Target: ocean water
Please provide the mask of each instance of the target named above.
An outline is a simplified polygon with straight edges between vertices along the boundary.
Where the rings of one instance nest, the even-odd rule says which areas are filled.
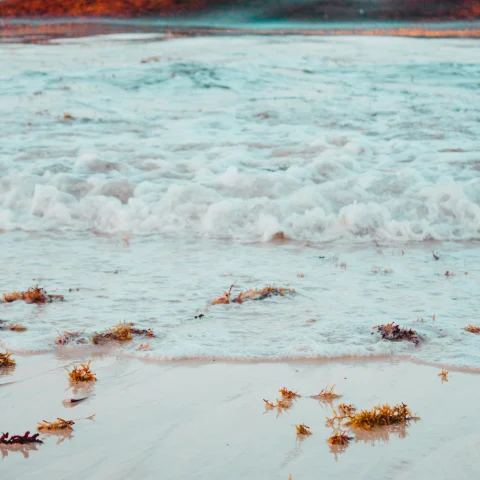
[[[2,293],[38,284],[51,293],[65,293],[65,302],[40,306],[21,303],[0,304],[0,319],[28,327],[27,333],[0,331],[0,346],[16,351],[34,352],[97,348],[86,345],[59,347],[54,344],[59,331],[82,330],[85,336],[127,320],[156,331],[156,339],[139,339],[114,348],[116,353],[161,359],[200,358],[253,359],[334,358],[344,356],[398,355],[438,364],[480,368],[479,337],[462,330],[468,323],[479,324],[480,224],[480,61],[478,40],[299,36],[182,37],[133,33],[56,40],[44,45],[14,43],[0,44],[0,240]],[[236,305],[210,305],[213,299],[234,284],[234,292],[270,284],[295,288],[295,294]],[[383,342],[371,327],[391,322],[416,329],[422,344]],[[149,350],[137,351],[139,344],[149,342]],[[434,261],[431,251],[439,252],[440,260]]]

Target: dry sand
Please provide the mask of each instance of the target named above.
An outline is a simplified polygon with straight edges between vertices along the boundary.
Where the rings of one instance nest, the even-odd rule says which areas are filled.
[[[63,406],[62,399],[82,395],[82,391],[72,394],[64,367],[72,364],[71,359],[49,356],[31,356],[16,356],[17,366],[10,375],[0,375],[0,431],[20,434],[34,429],[38,420],[73,419],[77,422],[71,436],[44,435],[44,444],[27,451],[28,459],[19,451],[0,449],[4,457],[0,463],[1,475],[16,479],[44,478],[53,479],[210,479],[287,479],[291,473],[293,480],[323,478],[348,479],[480,479],[480,407],[477,400],[480,389],[480,374],[451,371],[445,384],[438,375],[440,368],[387,359],[365,362],[360,360],[328,363],[235,363],[209,362],[155,363],[110,356],[93,357],[92,366],[98,377],[91,399],[72,408]],[[359,436],[343,453],[333,454],[326,442],[332,430],[325,426],[325,416],[332,412],[329,406],[310,398],[300,398],[289,411],[277,416],[276,411],[265,412],[263,397],[272,400],[280,396],[276,390],[285,386],[306,396],[316,394],[324,387],[333,384],[342,396],[341,400],[366,409],[380,402],[407,403],[421,419],[404,430],[405,438],[382,428],[374,434]],[[314,434],[302,440],[296,437],[295,423],[307,423]],[[84,419],[95,414],[94,420]]]

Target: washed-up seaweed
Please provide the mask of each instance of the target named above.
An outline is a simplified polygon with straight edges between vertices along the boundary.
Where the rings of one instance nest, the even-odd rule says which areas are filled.
[[[442,383],[444,382],[448,382],[448,380],[447,376],[449,372],[442,368],[442,371],[437,375],[440,376],[441,376]]]
[[[15,291],[8,293],[3,294],[3,300],[5,303],[9,303],[20,300],[24,301],[27,303],[34,303],[41,304],[51,302],[55,300],[64,300],[63,295],[53,295],[49,294],[42,288],[37,286],[30,288],[25,292],[21,292]]]
[[[4,353],[0,353],[0,367],[11,367],[15,365],[15,360],[11,358],[11,356],[12,354],[7,351]]]
[[[14,435],[9,438],[9,433],[3,433],[0,437],[0,444],[9,445],[20,444],[37,443],[41,444],[43,443],[39,438],[39,433],[31,435],[29,431],[26,431],[24,435]]]
[[[325,402],[330,402],[335,399],[340,397],[340,395],[336,394],[334,391],[335,384],[330,389],[326,388],[321,390],[319,394],[312,397],[313,398],[321,400]]]
[[[337,407],[341,414],[345,417],[349,417],[353,415],[356,411],[356,407],[355,407],[351,404],[346,404],[342,403]]]
[[[90,371],[90,367],[91,361],[88,361],[88,363],[78,366],[74,365],[72,371],[67,370],[71,381],[76,383],[81,382],[92,382],[96,381],[96,374]]]
[[[388,404],[378,405],[369,410],[360,410],[358,413],[355,408],[351,409],[342,409],[339,414],[333,409],[333,417],[327,419],[327,425],[333,427],[337,421],[339,427],[343,425],[352,429],[371,430],[376,427],[392,426],[399,425],[407,425],[411,420],[415,421],[419,418],[414,416],[406,404],[401,403],[392,407]]]
[[[68,429],[71,430],[73,425],[76,423],[72,420],[65,420],[61,418],[57,418],[57,420],[53,422],[49,422],[45,420],[38,422],[37,430],[42,431],[55,431]]]
[[[212,305],[236,303],[241,304],[245,301],[250,300],[262,300],[274,296],[284,296],[288,293],[295,294],[295,289],[289,289],[268,285],[260,289],[250,289],[239,293],[235,298],[231,299],[233,284],[224,294],[213,300]]]
[[[22,332],[27,331],[27,328],[19,324],[8,324],[2,320],[0,320],[0,329],[4,329],[17,332]]]
[[[304,424],[295,425],[297,435],[310,435],[313,433],[310,431],[310,427]]]
[[[327,441],[330,445],[334,446],[339,445],[343,446],[344,445],[348,445],[348,443],[355,437],[349,437],[346,432],[336,431]]]
[[[265,403],[267,410],[272,409],[276,407],[279,411],[282,410],[286,410],[292,407],[292,401],[289,399],[280,399],[282,400],[277,399],[275,404],[265,399],[262,399]]]
[[[301,397],[301,395],[294,391],[291,391],[289,390],[285,387],[279,390],[279,391],[284,399],[293,399]]]
[[[387,404],[375,406],[370,410],[362,410],[349,417],[346,426],[368,430],[378,426],[387,426],[397,424],[404,424],[417,418],[412,413],[406,404],[402,403],[394,406]]]
[[[480,326],[467,325],[469,326],[465,327],[465,330],[468,332],[476,334],[480,334]]]
[[[82,334],[83,335],[84,331],[80,332],[81,331],[75,331],[71,332],[65,331],[58,335],[56,339],[56,343],[60,345],[66,345],[75,340],[76,341],[81,338]],[[84,338],[84,342],[86,341]]]
[[[413,342],[417,347],[420,343],[420,339],[418,336],[416,331],[412,329],[402,328],[398,325],[393,324],[395,323],[389,323],[391,324],[379,325],[372,328],[375,329],[381,334],[382,339],[393,341],[408,341]]]
[[[103,332],[97,333],[94,334],[91,339],[91,342],[95,344],[102,344],[107,343],[112,341],[123,342],[132,340],[132,335],[145,336],[149,338],[155,337],[154,332],[150,329],[142,329],[134,328],[134,323],[121,323]]]

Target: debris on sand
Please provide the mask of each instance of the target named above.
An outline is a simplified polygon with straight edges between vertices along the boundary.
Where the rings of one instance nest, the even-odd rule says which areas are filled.
[[[57,417],[57,421],[51,422],[44,420],[42,422],[38,422],[37,430],[42,431],[54,431],[63,430],[67,429],[72,430],[72,426],[76,423],[72,420],[65,420]]]
[[[265,404],[267,409],[272,409],[276,406],[274,404],[269,401],[265,399],[262,400],[266,403]]]
[[[268,285],[260,289],[250,289],[244,292],[240,292],[236,297],[231,300],[232,289],[234,285],[232,285],[229,290],[219,297],[213,300],[212,305],[222,304],[226,304],[235,303],[241,304],[247,300],[262,300],[274,296],[284,296],[288,293],[295,294],[295,289],[289,289],[278,287],[272,285]]]
[[[15,301],[22,300],[29,304],[34,303],[40,304],[47,303],[51,302],[55,300],[59,300],[64,301],[64,295],[53,295],[49,294],[42,288],[36,286],[31,288],[30,288],[25,292],[12,291],[12,292],[3,294],[3,301],[6,303],[10,303]]]
[[[12,331],[18,332],[22,332],[27,331],[27,328],[19,324],[15,324],[9,325],[4,322],[5,321],[0,320],[0,330],[2,329],[6,329]]]
[[[15,360],[11,358],[10,358],[12,354],[7,351],[4,353],[0,353],[0,367],[10,367],[15,365]]]
[[[313,433],[310,431],[310,427],[304,424],[299,424],[301,425],[295,425],[296,431],[297,431],[297,435],[310,435]]]
[[[336,431],[333,436],[328,439],[327,442],[331,445],[348,445],[348,443],[355,437],[350,437],[344,432]]]
[[[447,376],[449,372],[445,370],[442,367],[442,371],[437,375],[442,377],[442,382],[445,381],[449,382],[448,381],[448,380]]]
[[[406,404],[401,403],[392,407],[388,404],[375,406],[370,410],[362,410],[359,412],[352,415],[346,425],[354,428],[358,428],[368,430],[378,426],[386,426],[396,424],[404,424],[416,419],[417,417],[413,416],[412,413]]]
[[[297,398],[302,396],[296,392],[288,390],[286,387],[284,387],[278,391],[281,393],[282,397],[286,399],[292,399]]]
[[[356,411],[356,407],[355,407],[351,404],[345,404],[343,403],[337,406],[341,414],[345,417],[351,417]]]
[[[30,436],[30,432],[27,430],[23,436],[19,435],[14,435],[9,438],[9,433],[3,433],[0,437],[0,444],[9,445],[19,444],[38,443],[42,444],[43,442],[38,439],[39,435],[38,433]]]
[[[85,364],[81,364],[80,367],[75,365],[71,371],[67,370],[71,381],[76,383],[81,382],[93,382],[97,380],[95,375],[90,369],[91,360]]]
[[[416,346],[420,344],[420,339],[417,334],[415,330],[404,328],[402,328],[398,325],[393,324],[395,323],[389,323],[391,324],[380,325],[372,327],[380,332],[383,339],[391,341],[409,341],[413,342]]]
[[[326,388],[321,390],[319,394],[312,397],[313,398],[322,400],[326,402],[330,402],[335,399],[340,397],[340,395],[336,394],[334,391],[335,384],[330,389]]]
[[[70,343],[71,341],[79,339],[83,334],[84,332],[77,331],[71,332],[65,331],[59,335],[56,339],[56,343],[60,345],[66,345]]]
[[[123,342],[132,340],[133,335],[145,336],[149,338],[156,337],[151,329],[142,329],[134,328],[134,323],[121,323],[109,329],[104,332],[96,333],[91,337],[91,342],[95,344],[102,344],[107,343],[112,341]]]
[[[280,400],[276,399],[276,403],[277,402],[275,406],[279,409],[284,409],[286,410],[292,407],[292,403],[291,400]]]
[[[466,331],[472,333],[476,334],[480,334],[480,326],[474,326],[470,324],[466,327],[465,328]]]

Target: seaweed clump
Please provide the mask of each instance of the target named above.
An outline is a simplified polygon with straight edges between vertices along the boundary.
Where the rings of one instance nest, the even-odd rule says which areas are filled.
[[[15,366],[15,360],[11,358],[11,356],[12,354],[7,351],[4,353],[0,353],[0,367],[10,367]]]
[[[81,364],[79,368],[75,364],[71,372],[67,369],[69,376],[70,380],[76,383],[81,382],[93,382],[97,380],[95,375],[90,369],[91,360],[85,364]]]
[[[65,331],[59,335],[56,339],[56,343],[60,345],[65,345],[70,343],[71,341],[79,339],[82,336],[83,332],[76,331],[72,332]]]
[[[42,288],[36,286],[28,289],[26,292],[22,292],[14,291],[9,293],[3,294],[3,300],[5,303],[9,303],[20,300],[24,301],[29,304],[34,303],[41,304],[54,301],[52,300],[64,300],[63,295],[50,295]]]
[[[319,394],[315,396],[311,397],[322,400],[326,402],[330,402],[335,399],[340,397],[340,395],[335,393],[334,390],[335,385],[333,385],[330,389],[326,388],[321,390]]]
[[[286,399],[294,399],[302,396],[296,392],[288,390],[286,387],[283,388],[278,391],[281,393],[282,397]]]
[[[0,329],[6,328],[7,329],[11,331],[19,332],[23,332],[27,330],[27,328],[19,324],[15,324],[9,325],[4,322],[5,321],[0,320]]]
[[[296,431],[297,431],[297,435],[310,435],[313,433],[310,431],[310,427],[304,424],[299,424],[301,425],[295,425]]]
[[[389,323],[391,324],[379,325],[372,328],[377,329],[380,333],[382,338],[391,341],[411,341],[417,346],[419,345],[420,341],[416,331],[412,329],[402,328],[398,325],[393,324],[395,323]]]
[[[233,284],[224,294],[213,300],[212,305],[236,303],[241,304],[245,301],[250,300],[262,300],[274,296],[284,296],[288,293],[295,293],[295,289],[289,289],[268,285],[260,289],[250,289],[239,293],[235,298],[231,299]]]
[[[480,334],[480,326],[467,325],[469,326],[465,327],[465,330],[471,333],[478,334]]]
[[[348,443],[355,437],[350,437],[344,432],[336,431],[332,437],[331,437],[327,440],[330,445],[335,446],[341,446],[348,445]]]
[[[351,404],[342,404],[338,405],[338,407],[339,410],[344,417],[351,417],[356,411],[356,407],[355,407]]]
[[[40,431],[52,431],[65,430],[67,429],[72,430],[72,426],[76,423],[72,420],[65,420],[57,417],[57,421],[51,422],[44,420],[42,422],[38,422],[38,427],[36,428]]]
[[[26,431],[23,436],[19,435],[14,435],[9,438],[9,433],[3,433],[0,437],[0,444],[6,445],[23,444],[34,443],[38,443],[42,444],[43,442],[38,438],[39,434],[30,435],[30,431]]]
[[[95,344],[102,344],[107,343],[112,341],[123,342],[132,340],[132,335],[145,336],[149,338],[155,337],[154,332],[150,329],[143,329],[133,328],[134,323],[121,323],[105,331],[106,332],[95,333],[91,339],[91,342]]]
[[[375,406],[370,410],[363,410],[350,416],[346,425],[354,428],[358,428],[368,430],[378,426],[387,426],[397,424],[404,424],[412,420],[416,419],[406,404],[401,403],[392,407],[388,404]]]
[[[276,399],[276,405],[271,402],[265,399],[263,399],[265,403],[267,410],[270,410],[276,407],[277,408],[279,413],[283,410],[286,410],[292,407],[292,401],[289,399]]]

